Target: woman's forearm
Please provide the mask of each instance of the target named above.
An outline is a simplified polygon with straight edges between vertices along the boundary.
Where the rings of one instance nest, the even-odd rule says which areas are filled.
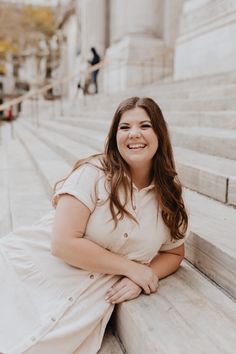
[[[94,272],[113,275],[122,275],[128,277],[142,288],[147,295],[154,291],[157,287],[158,280],[153,270],[146,265],[140,264],[127,258],[107,250],[104,248],[89,240],[79,237],[81,238],[73,238],[69,241],[65,242],[59,242],[59,241],[52,243],[52,254],[60,258],[69,264],[82,269]]]
[[[151,261],[149,266],[150,266],[159,279],[161,279],[175,272],[179,267],[184,257],[182,255],[178,255],[170,253],[166,253],[162,252],[159,254]]]
[[[62,259],[67,263],[76,267],[86,270],[102,273],[108,274],[125,275],[127,276],[128,270],[132,265],[133,262],[122,256],[109,251],[93,242],[84,238],[75,238],[64,244],[57,243],[52,246],[52,254]]]

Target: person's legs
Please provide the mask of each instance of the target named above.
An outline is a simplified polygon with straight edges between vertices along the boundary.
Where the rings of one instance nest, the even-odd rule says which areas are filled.
[[[94,82],[95,88],[95,93],[98,93],[98,89],[97,78],[98,71],[94,71],[92,74],[93,84]]]

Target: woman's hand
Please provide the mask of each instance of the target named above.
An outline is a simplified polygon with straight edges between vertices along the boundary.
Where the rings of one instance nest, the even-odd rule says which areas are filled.
[[[132,262],[132,266],[130,267],[129,268],[127,273],[126,276],[142,288],[146,295],[147,294],[148,294],[156,292],[158,285],[158,278],[157,276],[152,269],[148,265],[144,265],[136,262]]]
[[[131,300],[139,296],[142,291],[142,288],[135,283],[130,279],[126,277],[124,277],[117,282],[110,288],[106,294],[105,299],[106,301],[111,303],[113,304],[117,304],[126,301]]]

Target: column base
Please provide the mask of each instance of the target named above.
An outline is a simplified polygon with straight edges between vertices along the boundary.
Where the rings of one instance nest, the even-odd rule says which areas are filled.
[[[127,35],[120,41],[107,49],[105,59],[106,63],[103,72],[104,93],[113,93],[154,82],[170,74],[172,70],[172,59],[173,53],[166,49],[162,40],[148,36],[142,35]]]

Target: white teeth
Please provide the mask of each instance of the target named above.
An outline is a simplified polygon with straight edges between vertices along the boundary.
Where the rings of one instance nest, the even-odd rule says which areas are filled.
[[[147,145],[143,144],[130,144],[129,143],[128,148],[133,149],[143,148]]]

